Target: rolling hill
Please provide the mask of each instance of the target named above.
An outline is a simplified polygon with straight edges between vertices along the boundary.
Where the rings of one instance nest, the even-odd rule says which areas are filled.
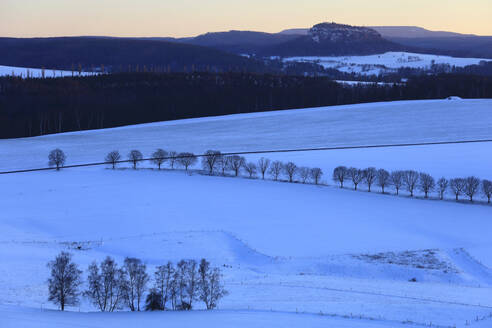
[[[70,322],[97,327],[112,325],[154,324],[160,320],[177,325],[229,326],[234,315],[238,326],[276,326],[401,327],[412,325],[451,327],[486,327],[490,322],[492,274],[490,206],[415,199],[340,189],[330,182],[330,171],[335,165],[374,166],[390,169],[415,169],[445,176],[477,175],[490,178],[490,143],[471,144],[270,154],[263,156],[308,166],[321,166],[325,171],[324,186],[203,175],[197,170],[157,170],[144,163],[139,170],[130,170],[123,163],[117,171],[103,167],[81,168],[0,176],[2,210],[0,224],[0,318],[1,327],[61,327]],[[0,140],[1,169],[45,166],[47,152],[54,147],[65,149],[69,163],[100,161],[107,151],[118,149],[125,155],[130,149],[139,149],[148,154],[159,146],[168,150],[203,152],[209,148],[231,151],[403,142],[490,138],[491,100],[454,100],[392,102],[213,117],[20,139]],[[120,263],[125,256],[142,257],[150,273],[159,264],[184,258],[199,259],[203,257],[222,267],[225,284],[230,293],[219,305],[219,311],[194,311],[185,317],[180,313],[97,313],[87,300],[63,314],[49,310],[54,307],[46,301],[47,262],[62,250],[69,250],[83,270],[91,262],[111,255]]]

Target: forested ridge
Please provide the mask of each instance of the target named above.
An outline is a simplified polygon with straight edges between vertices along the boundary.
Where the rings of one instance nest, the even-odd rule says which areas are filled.
[[[367,102],[420,99],[439,99],[451,96],[458,96],[466,98],[492,98],[492,78],[469,75],[459,75],[443,74],[435,76],[423,76],[411,78],[404,84],[377,84],[350,86],[339,85],[326,77],[310,77],[245,73],[141,73],[104,74],[96,76],[35,79],[31,78],[5,77],[0,78],[0,138],[7,138],[33,136],[55,133],[112,127],[151,122],[229,114],[359,103]]]

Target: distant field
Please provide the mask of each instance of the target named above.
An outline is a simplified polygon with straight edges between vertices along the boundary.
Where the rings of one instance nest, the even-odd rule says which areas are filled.
[[[361,56],[316,57],[292,57],[284,59],[285,61],[304,62],[316,62],[326,68],[334,68],[340,71],[350,73],[358,73],[366,75],[377,75],[384,72],[389,72],[399,68],[406,67],[413,68],[430,69],[432,64],[449,64],[450,66],[463,67],[471,65],[476,65],[483,61],[492,61],[492,59],[474,58],[461,58],[446,56],[423,54],[403,52],[389,52],[384,54]]]

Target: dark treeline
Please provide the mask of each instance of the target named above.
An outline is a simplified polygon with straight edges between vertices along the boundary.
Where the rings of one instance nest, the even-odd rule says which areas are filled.
[[[442,98],[453,95],[468,98],[492,98],[492,78],[466,75],[444,75],[413,77],[406,84],[342,86],[325,77],[309,77],[244,73],[173,73],[167,74],[145,73],[122,73],[85,77],[47,78],[41,79],[6,77],[0,78],[0,138],[32,136],[54,133],[111,127],[134,124],[188,118],[240,113],[381,101]]]

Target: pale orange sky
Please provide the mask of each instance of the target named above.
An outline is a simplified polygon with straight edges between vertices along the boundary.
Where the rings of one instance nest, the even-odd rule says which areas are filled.
[[[45,36],[97,35],[120,36],[190,36],[213,31],[222,31],[234,29],[274,32],[289,28],[306,27],[325,21],[367,26],[374,25],[415,25],[434,30],[442,30],[483,35],[492,35],[492,0],[322,0],[76,0],[0,0],[0,36],[24,37]]]

